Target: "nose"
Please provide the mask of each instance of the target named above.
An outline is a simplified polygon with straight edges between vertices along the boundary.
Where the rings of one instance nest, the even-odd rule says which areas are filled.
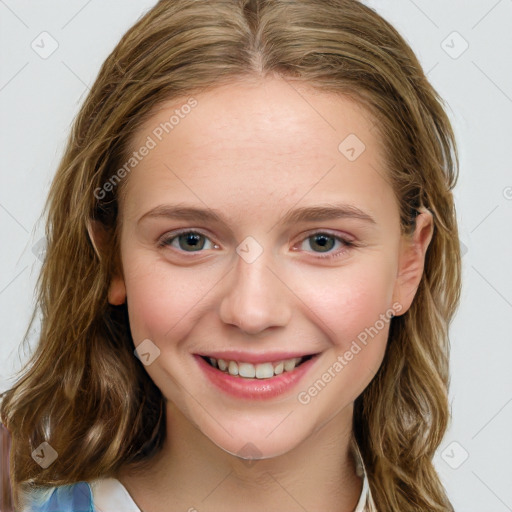
[[[264,252],[254,261],[249,263],[237,255],[232,272],[228,272],[227,284],[221,300],[219,313],[223,322],[236,326],[246,333],[251,334],[257,334],[271,327],[283,327],[290,321],[292,309],[291,292],[287,286],[269,265],[270,261]]]

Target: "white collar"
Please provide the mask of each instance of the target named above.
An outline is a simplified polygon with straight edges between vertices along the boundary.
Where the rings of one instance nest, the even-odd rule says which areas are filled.
[[[375,505],[372,497],[366,470],[362,456],[358,445],[354,437],[352,437],[351,445],[351,449],[356,461],[356,474],[361,477],[363,477],[363,483],[360,497],[355,509],[354,512],[374,512],[375,508]]]

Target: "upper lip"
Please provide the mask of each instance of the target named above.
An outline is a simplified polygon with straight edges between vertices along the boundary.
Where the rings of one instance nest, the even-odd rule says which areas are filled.
[[[316,353],[309,353],[294,351],[296,352],[278,352],[256,353],[251,353],[240,351],[225,351],[221,352],[198,353],[197,355],[204,357],[210,357],[227,361],[235,361],[256,364],[268,362],[276,362],[288,360],[294,358],[306,357],[316,355]]]

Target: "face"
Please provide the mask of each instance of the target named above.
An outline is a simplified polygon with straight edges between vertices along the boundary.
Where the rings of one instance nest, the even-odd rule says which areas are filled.
[[[406,313],[421,277],[424,253],[430,239],[429,221],[420,214],[414,246],[400,236],[398,205],[385,173],[381,139],[368,113],[350,100],[301,86],[300,93],[283,79],[266,79],[260,82],[238,82],[196,95],[194,108],[182,108],[187,99],[165,103],[138,132],[132,148],[150,147],[129,174],[120,207],[122,275],[112,280],[109,295],[110,303],[127,303],[134,346],[141,347],[147,372],[169,402],[211,441],[231,454],[241,454],[249,442],[259,458],[280,455],[299,445],[331,419],[342,417],[374,377],[384,357],[391,316]],[[182,113],[167,133],[160,128],[177,110]]]

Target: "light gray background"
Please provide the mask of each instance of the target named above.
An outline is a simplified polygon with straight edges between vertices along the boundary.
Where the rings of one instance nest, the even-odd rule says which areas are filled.
[[[434,461],[457,512],[512,512],[512,253],[512,166],[511,162],[512,108],[512,0],[372,0],[367,3],[395,25],[415,50],[433,85],[447,101],[459,143],[462,170],[455,193],[461,241],[466,251],[463,258],[463,294],[460,308],[451,330],[452,354],[451,400],[453,420]],[[2,249],[0,272],[0,392],[8,388],[27,355],[19,347],[33,303],[34,284],[41,264],[36,254],[45,229],[39,219],[48,188],[61,156],[70,125],[102,63],[126,30],[154,4],[156,0],[47,0],[43,3],[24,0],[0,0],[0,163],[0,230]],[[59,47],[44,59],[30,45],[42,52],[51,50],[54,38]]]

